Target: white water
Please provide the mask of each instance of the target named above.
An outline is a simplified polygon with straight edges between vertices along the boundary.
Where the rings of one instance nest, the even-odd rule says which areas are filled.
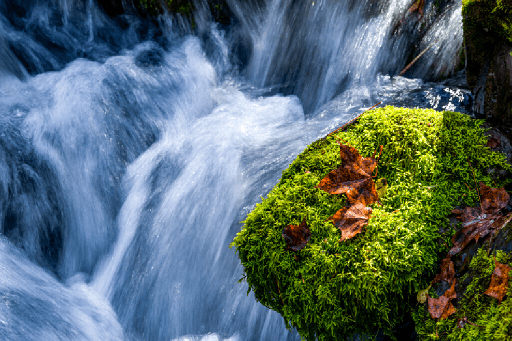
[[[49,7],[28,6],[22,26],[16,27],[15,14],[7,14],[5,4],[1,4],[0,31],[0,87],[0,193],[0,279],[0,339],[11,340],[288,340],[299,339],[297,333],[287,331],[280,316],[257,303],[245,283],[237,283],[243,270],[230,244],[247,212],[276,184],[282,170],[310,143],[379,101],[400,105],[464,109],[468,92],[463,90],[459,101],[454,87],[387,75],[405,66],[406,57],[398,54],[417,33],[392,36],[397,17],[407,14],[408,1],[390,1],[366,11],[365,3],[330,1],[298,6],[283,0],[276,0],[257,8],[229,1],[240,22],[225,33],[207,21],[198,21],[198,36],[182,33],[188,29],[177,18],[160,17],[162,36],[155,27],[135,21],[123,28],[105,17],[93,2],[56,1]],[[441,42],[461,39],[460,24],[449,13],[422,38],[427,44],[433,36]],[[237,63],[236,38],[244,37],[252,48],[248,64]],[[454,44],[450,52],[443,52],[439,62],[453,71],[456,49]],[[420,64],[432,70],[432,56]]]

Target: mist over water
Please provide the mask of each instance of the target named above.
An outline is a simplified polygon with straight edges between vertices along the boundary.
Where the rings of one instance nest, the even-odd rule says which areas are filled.
[[[429,1],[422,17],[409,11],[410,0],[301,2],[274,0],[256,2],[228,1],[235,17],[231,26],[219,28],[204,11],[196,13],[194,31],[184,18],[166,15],[153,22],[126,15],[110,20],[93,1],[54,0],[47,3],[14,0],[0,3],[0,290],[0,340],[300,340],[296,332],[287,330],[280,315],[257,303],[244,282],[237,283],[244,273],[231,243],[247,213],[271,190],[283,171],[308,144],[335,129],[380,100],[383,104],[465,111],[471,101],[468,90],[456,87],[459,81],[428,83],[454,71],[462,40],[459,0],[447,7],[445,14],[433,19],[433,6]],[[404,79],[395,75],[404,68],[414,45],[425,46],[437,42]]]

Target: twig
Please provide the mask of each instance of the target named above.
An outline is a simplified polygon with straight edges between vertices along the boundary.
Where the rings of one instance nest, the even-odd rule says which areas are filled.
[[[276,278],[276,281],[278,289],[279,295],[281,299],[283,306],[285,305],[285,304],[280,291],[279,284],[278,280]]]
[[[329,136],[341,130],[342,131],[348,126],[352,124],[357,121],[360,117],[362,115],[368,111],[373,109],[382,103],[382,101],[379,102],[363,112],[342,126],[333,131],[325,136],[323,139],[324,140]]]
[[[383,150],[383,145],[380,145],[380,150],[379,155],[377,161],[376,169],[376,173],[374,177],[376,178],[378,174],[378,163],[380,160]],[[372,159],[375,156],[376,152],[376,151],[375,149],[373,156],[372,154]]]
[[[439,39],[437,39],[432,43],[415,58],[414,58],[412,62],[411,62],[400,72],[399,76],[403,76],[408,69],[424,54],[436,43],[437,43]]]
[[[469,157],[467,157],[467,160],[470,167],[472,171],[472,173],[474,180],[475,184],[475,188],[477,193],[480,205],[481,213],[483,214],[482,204],[480,194],[478,189],[478,185],[477,184],[474,170],[469,159]]]

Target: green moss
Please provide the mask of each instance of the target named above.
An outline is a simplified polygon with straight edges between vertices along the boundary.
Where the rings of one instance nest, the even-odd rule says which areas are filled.
[[[508,0],[463,0],[462,14],[463,14],[464,29],[472,38],[476,42],[478,46],[483,46],[484,40],[481,45],[477,43],[487,37],[501,37],[512,42],[512,3]]]
[[[141,5],[147,13],[151,16],[156,16],[162,13],[162,5],[166,4],[165,5],[170,12],[180,14],[190,18],[193,10],[193,6],[192,1],[186,0],[165,0],[165,2],[161,2],[160,0],[139,0]]]
[[[487,139],[480,128],[481,122],[458,113],[429,110],[395,108],[389,106],[363,115],[355,126],[313,143],[283,172],[281,180],[268,195],[246,218],[243,228],[233,241],[244,268],[245,278],[258,301],[281,314],[287,325],[295,327],[303,337],[309,340],[340,340],[354,333],[370,335],[378,329],[384,329],[388,334],[408,308],[409,299],[427,286],[435,272],[440,254],[446,252],[445,246],[439,242],[439,226],[446,226],[448,212],[463,199],[469,205],[477,201],[476,182],[481,181],[493,186],[502,186],[493,182],[483,171],[492,165],[506,167],[503,155],[489,150],[485,145]],[[335,139],[341,139],[356,147],[363,156],[369,156],[383,144],[384,150],[378,168],[379,176],[388,179],[387,195],[381,201],[383,206],[373,205],[372,217],[364,232],[350,240],[340,243],[341,232],[327,219],[345,204],[345,196],[330,195],[315,187],[326,174],[340,164],[339,149]],[[311,231],[311,238],[307,246],[299,252],[286,251],[282,231],[287,224],[299,224],[305,216]]]
[[[495,267],[494,260],[506,264],[512,265],[512,255],[499,251],[489,256],[486,250],[480,249],[471,262],[468,274],[461,278],[461,282],[467,279],[472,279],[461,301],[458,311],[447,319],[438,321],[431,319],[424,305],[419,306],[413,314],[418,334],[422,340],[478,340],[485,341],[490,340],[503,341],[512,339],[512,291],[510,286],[506,298],[499,305],[496,299],[484,294],[488,287]],[[466,317],[469,322],[464,324],[462,328],[458,328],[458,321]]]

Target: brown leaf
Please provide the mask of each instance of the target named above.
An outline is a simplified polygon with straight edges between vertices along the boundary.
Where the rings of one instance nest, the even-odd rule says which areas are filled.
[[[372,210],[371,208],[367,207],[363,204],[358,202],[351,206],[342,208],[332,216],[328,219],[333,221],[334,225],[340,229],[342,235],[340,241],[340,242],[354,237],[358,233],[362,232],[363,226],[367,224],[369,218]]]
[[[457,214],[462,221],[462,229],[455,234],[452,238],[452,242],[454,245],[447,255],[452,256],[456,254],[466,247],[471,241],[475,240],[475,242],[491,233],[495,234],[507,224],[503,222],[505,218],[500,214],[500,210],[504,208],[508,203],[510,196],[503,188],[499,189],[489,187],[480,181],[480,197],[481,203],[480,208],[472,207],[467,207],[463,210],[457,209],[452,210],[452,213]]]
[[[455,237],[461,235],[462,237],[459,241],[455,242],[453,246],[448,253],[448,256],[452,256],[458,253],[462,250],[472,241],[478,242],[479,239],[484,237],[488,235],[491,231],[494,231],[493,224],[498,216],[497,215],[487,216],[484,215],[472,221],[468,225],[464,225],[461,231],[457,232],[456,236],[455,236],[451,239],[455,241]]]
[[[493,136],[491,136],[488,140],[486,146],[492,149],[493,149],[501,145],[501,142]]]
[[[452,237],[452,241],[454,245],[448,253],[448,256],[453,256],[462,250],[474,239],[476,243],[481,238],[485,237],[491,232],[495,235],[512,220],[512,213],[507,214],[509,215],[503,216],[499,214],[487,215],[484,214],[477,217],[471,216],[471,214],[467,214],[468,219],[473,219],[463,224],[463,228]],[[462,238],[455,242],[461,234]],[[464,215],[463,217],[463,223],[464,221]]]
[[[493,214],[507,206],[510,196],[505,190],[504,188],[499,189],[493,188],[487,186],[482,182],[479,183],[480,187],[481,207],[484,214]]]
[[[452,283],[455,278],[455,273],[454,264],[451,260],[449,255],[446,258],[442,260],[440,268],[441,268],[441,273],[436,276],[432,281],[432,283],[438,283],[436,282],[446,281],[450,283]]]
[[[456,280],[455,278],[451,281],[452,283],[450,289],[446,290],[444,294],[443,295],[451,299],[453,299],[457,297],[456,291],[455,290]]]
[[[284,238],[287,245],[286,250],[298,251],[305,247],[311,237],[311,233],[308,227],[306,221],[305,217],[302,222],[298,225],[291,225],[293,224],[288,225],[283,229],[282,234],[283,238]]]
[[[451,315],[456,312],[456,310],[451,302],[452,299],[456,298],[455,285],[456,281],[454,280],[451,286],[442,296],[437,299],[431,298],[429,295],[428,300],[428,310],[432,318],[437,319],[445,319]]]
[[[330,194],[346,194],[349,203],[353,204],[359,201],[366,206],[378,201],[378,196],[371,175],[377,164],[375,157],[367,158],[362,158],[356,148],[348,146],[338,142],[340,146],[340,156],[342,161],[342,165],[336,169],[328,173],[320,182],[316,187]]]
[[[507,292],[508,288],[508,274],[511,269],[509,265],[498,263],[500,262],[495,261],[495,268],[491,278],[491,282],[488,289],[483,293],[492,297],[497,298],[500,303]]]

